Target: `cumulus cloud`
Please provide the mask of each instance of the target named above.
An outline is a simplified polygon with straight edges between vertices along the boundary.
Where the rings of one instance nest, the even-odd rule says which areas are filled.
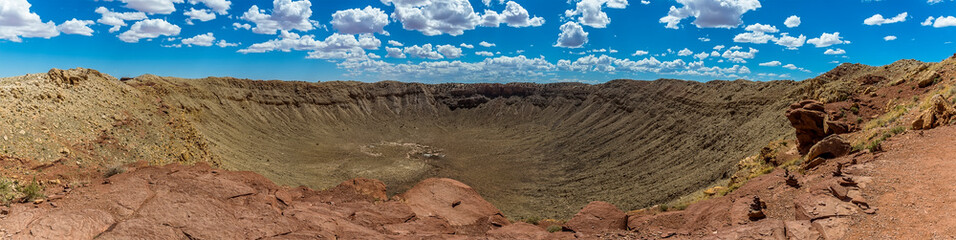
[[[895,23],[900,22],[904,22],[907,18],[908,14],[907,12],[903,12],[892,18],[886,19],[880,14],[876,14],[864,20],[864,24],[867,25],[879,25]]]
[[[684,6],[680,8],[672,5],[667,16],[660,18],[659,23],[666,23],[665,28],[678,29],[681,21],[686,18],[692,17],[696,18],[692,23],[699,28],[732,28],[743,24],[742,15],[749,11],[755,10],[761,7],[759,0],[675,0]]]
[[[59,35],[56,25],[52,20],[45,23],[41,20],[40,16],[30,11],[31,4],[25,0],[5,0],[0,3],[0,39],[8,40],[14,42],[21,42],[23,37],[28,38],[38,37],[45,38],[51,38]]]
[[[487,42],[485,41],[483,41],[479,43],[480,46],[485,47],[492,47],[496,46],[496,44]]]
[[[795,50],[801,47],[805,44],[807,37],[801,34],[801,35],[797,37],[789,36],[788,33],[782,33],[779,38],[774,39],[775,44],[787,47],[787,49],[791,50]]]
[[[416,45],[411,46],[404,49],[404,53],[412,57],[418,58],[433,59],[441,59],[445,57],[437,51],[433,49],[433,44],[425,44],[420,46]]]
[[[795,15],[792,15],[785,20],[784,25],[789,28],[794,28],[799,26],[800,24],[801,26],[801,18]]]
[[[779,61],[769,61],[771,62],[767,62],[758,64],[759,66],[763,66],[772,67],[780,66],[783,64]]]
[[[340,33],[346,34],[385,33],[384,27],[389,24],[388,16],[380,9],[368,6],[363,9],[354,9],[342,10],[335,12],[332,16],[333,20],[330,22],[334,29],[335,29]]]
[[[209,32],[209,33],[199,35],[189,38],[184,39],[180,42],[185,45],[190,46],[196,45],[194,46],[212,46],[216,38],[214,37],[213,33]]]
[[[741,48],[735,46],[723,52],[722,57],[731,61],[735,63],[746,63],[746,59],[753,59],[759,51],[753,48],[749,48],[749,51],[741,51],[740,52]]]
[[[222,48],[230,47],[234,47],[240,45],[236,43],[230,43],[225,40],[220,40],[220,41],[216,43],[216,45]]]
[[[460,47],[471,49],[475,48],[474,47],[474,45],[463,43],[459,45],[461,46]]]
[[[465,30],[472,30],[480,23],[481,19],[468,0],[452,0],[442,1],[420,0],[381,0],[386,4],[395,5],[395,10],[391,17],[402,23],[404,29],[409,30],[419,31],[428,36],[447,34],[454,36],[462,35]]]
[[[632,54],[630,55],[635,56],[641,56],[649,54],[649,52],[648,51],[638,50],[636,51]]]
[[[924,26],[928,26],[932,25],[935,28],[949,27],[956,26],[956,17],[952,16],[940,16],[935,18],[933,17],[928,17],[925,21],[920,24]]]
[[[400,47],[404,46],[404,44],[400,42],[393,40],[389,40],[388,43],[390,45]]]
[[[793,64],[787,64],[781,67],[789,69],[794,70],[798,69],[798,67]]]
[[[846,53],[845,50],[838,48],[836,49],[828,49],[823,53],[826,55],[842,55]]]
[[[197,4],[201,3],[221,15],[227,14],[231,6],[231,1],[227,0],[189,0],[189,3],[193,4]]]
[[[537,27],[543,25],[545,21],[544,18],[536,16],[532,17],[528,11],[518,3],[512,1],[508,1],[505,10],[500,13],[486,9],[485,12],[481,17],[481,26],[490,27],[497,27],[504,23],[511,27]]]
[[[771,40],[775,39],[773,35],[770,35],[763,32],[744,32],[746,33],[741,33],[735,36],[733,40],[739,43],[745,43],[764,44]]]
[[[209,21],[215,19],[216,15],[212,12],[206,9],[198,10],[194,8],[192,8],[188,11],[184,12],[184,15],[190,17],[187,21],[188,24],[192,24],[191,20],[199,20],[203,22]]]
[[[602,11],[602,8],[607,8],[622,9],[626,8],[628,4],[628,0],[581,0],[577,2],[575,9],[565,11],[565,16],[569,18],[580,15],[577,19],[577,21],[584,25],[596,28],[605,28],[611,21],[606,12]]]
[[[438,46],[437,47],[437,51],[442,54],[445,58],[452,59],[458,58],[462,56],[462,49],[456,47],[451,45],[440,45]]]
[[[178,3],[184,3],[184,0],[120,0],[126,4],[124,7],[151,14],[169,14],[176,11],[175,4]]]
[[[687,48],[684,48],[678,52],[678,56],[688,56],[693,54],[693,52]]]
[[[68,20],[61,24],[56,27],[57,30],[66,34],[72,34],[88,36],[92,36],[94,30],[89,27],[89,25],[96,24],[91,20],[78,20],[74,17],[72,20]]]
[[[553,45],[558,47],[573,48],[579,48],[588,42],[588,33],[584,31],[582,27],[578,23],[574,22],[567,22],[560,27],[561,32],[555,45]]]
[[[885,36],[883,39],[886,41],[892,41],[897,39],[897,37],[892,35],[888,35],[890,36]]]
[[[117,12],[113,12],[108,9],[104,7],[98,7],[95,11],[96,13],[101,14],[101,18],[96,21],[102,24],[113,26],[109,30],[110,33],[115,32],[120,30],[122,26],[127,26],[126,21],[143,20],[147,18],[146,14],[141,12],[127,12],[123,13]]]
[[[147,19],[134,23],[129,30],[117,36],[124,42],[135,43],[144,38],[149,39],[158,37],[162,35],[167,36],[175,36],[179,34],[181,30],[180,27],[161,19]]]
[[[486,51],[477,51],[479,52],[475,52],[475,54],[481,56],[490,57],[494,56],[494,53]]]
[[[398,58],[403,59],[407,57],[403,52],[403,50],[399,48],[384,47],[387,53],[385,57],[390,58]]]
[[[242,15],[241,19],[255,23],[256,26],[252,28],[253,33],[266,34],[276,34],[277,31],[289,31],[293,30],[306,31],[314,29],[313,23],[308,19],[312,16],[311,3],[309,0],[292,1],[293,0],[274,0],[273,3],[274,8],[270,14],[267,14],[265,10],[261,10],[257,5],[253,5],[249,10]]]
[[[823,33],[820,37],[807,40],[806,42],[814,45],[819,48],[826,47],[833,45],[840,44],[849,43],[848,41],[844,41],[839,35],[839,31],[834,33]]]
[[[301,36],[295,33],[285,31],[281,31],[278,39],[271,40],[266,42],[254,44],[244,49],[237,50],[241,53],[261,53],[275,51],[281,51],[288,52],[293,50],[300,51],[309,51],[307,58],[314,59],[352,59],[357,58],[362,59],[367,58],[365,49],[377,49],[381,46],[381,41],[370,34],[359,35],[357,39],[355,35],[347,35],[335,33],[325,39],[320,41],[314,39],[314,35],[307,35]]]

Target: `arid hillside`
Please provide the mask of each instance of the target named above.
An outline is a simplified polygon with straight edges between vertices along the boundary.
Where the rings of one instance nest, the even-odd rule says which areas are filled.
[[[619,80],[597,85],[569,83],[543,84],[446,84],[330,82],[316,83],[248,80],[228,78],[182,79],[146,75],[121,81],[92,70],[78,69],[3,79],[5,91],[0,98],[14,117],[5,119],[5,129],[17,145],[8,145],[9,155],[43,161],[62,159],[101,168],[142,160],[159,163],[207,161],[227,169],[255,171],[280,184],[323,189],[355,177],[380,179],[390,186],[390,194],[401,192],[427,177],[451,177],[474,187],[510,217],[567,217],[592,200],[603,200],[631,209],[665,202],[728,177],[738,160],[759,150],[765,143],[786,137],[791,133],[781,112],[800,95],[799,83],[788,81],[762,82],[736,81],[693,82],[674,80],[642,81]]]

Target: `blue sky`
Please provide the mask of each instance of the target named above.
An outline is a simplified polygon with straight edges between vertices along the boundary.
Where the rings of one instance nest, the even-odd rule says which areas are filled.
[[[118,77],[151,74],[192,78],[211,76],[312,81],[352,80],[365,81],[395,80],[421,82],[549,82],[574,81],[597,83],[615,79],[644,79],[673,78],[694,80],[733,79],[767,80],[812,78],[844,62],[883,65],[903,58],[937,62],[956,53],[956,0],[885,0],[881,1],[835,0],[525,0],[277,0],[271,1],[207,0],[0,0],[0,76],[13,76],[46,71],[51,68],[93,68]]]

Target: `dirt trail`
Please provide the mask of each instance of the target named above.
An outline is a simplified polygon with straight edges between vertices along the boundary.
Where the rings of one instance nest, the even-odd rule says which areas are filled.
[[[872,198],[871,205],[879,208],[876,214],[865,217],[850,232],[849,239],[956,239],[956,169],[956,131],[956,125],[922,132],[911,131],[884,144],[885,153],[879,155],[867,165],[867,174],[873,177],[873,182],[863,191]]]

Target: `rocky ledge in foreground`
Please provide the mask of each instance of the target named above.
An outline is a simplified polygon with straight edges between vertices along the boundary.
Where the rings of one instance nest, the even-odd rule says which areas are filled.
[[[201,162],[193,166],[176,165],[131,167],[130,171],[107,178],[87,186],[54,194],[44,202],[14,204],[0,212],[0,238],[25,239],[129,239],[146,237],[156,239],[419,239],[423,238],[558,239],[575,238],[575,232],[560,232],[550,233],[543,228],[525,223],[510,223],[497,208],[479,196],[471,187],[452,179],[436,178],[424,180],[408,191],[386,200],[386,186],[378,180],[352,179],[328,190],[316,191],[304,187],[294,188],[280,187],[258,174],[214,169]],[[600,220],[584,219],[574,226],[588,229],[587,233],[609,232],[591,224],[602,224]],[[619,218],[614,225],[624,237],[624,213],[611,206]],[[577,237],[588,237],[581,232]]]

